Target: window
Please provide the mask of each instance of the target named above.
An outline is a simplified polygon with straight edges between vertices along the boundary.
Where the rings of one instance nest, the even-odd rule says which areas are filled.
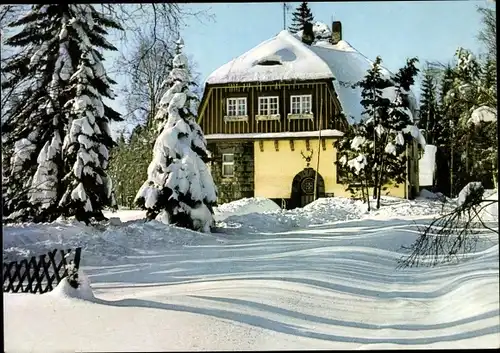
[[[232,177],[234,174],[234,154],[223,154],[222,157],[222,176],[225,177]]]
[[[243,98],[228,98],[227,101],[227,116],[243,116],[247,115],[247,101],[246,97],[241,97]]]
[[[259,97],[258,114],[259,115],[274,115],[279,114],[279,97],[274,96],[272,97]]]
[[[291,96],[291,114],[311,114],[312,99],[312,95],[294,95],[296,96]]]

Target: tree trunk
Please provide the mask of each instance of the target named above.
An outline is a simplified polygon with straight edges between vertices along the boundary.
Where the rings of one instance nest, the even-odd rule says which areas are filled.
[[[382,161],[380,173],[380,182],[378,183],[377,198],[376,208],[379,209],[380,209],[381,192],[382,186],[382,181],[381,183],[383,173],[383,169],[384,165]]]
[[[362,186],[362,188],[366,187],[366,192],[367,210],[369,211],[371,210],[370,203],[369,191],[368,180],[366,171],[363,172],[366,184],[365,186],[363,183],[364,182],[361,182]]]
[[[467,133],[466,142],[466,150],[465,154],[466,160],[465,166],[466,170],[466,175],[468,180],[466,181],[470,180],[470,176],[469,171],[470,168],[469,163],[469,133]]]
[[[454,190],[453,186],[454,178],[454,146],[452,142],[451,146],[450,165],[450,198],[453,198],[454,196],[453,192]]]

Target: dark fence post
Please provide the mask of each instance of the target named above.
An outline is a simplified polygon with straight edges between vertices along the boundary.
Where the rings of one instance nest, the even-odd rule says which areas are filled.
[[[81,248],[79,247],[75,249],[75,253],[74,260],[75,268],[78,269],[79,269],[81,253]]]

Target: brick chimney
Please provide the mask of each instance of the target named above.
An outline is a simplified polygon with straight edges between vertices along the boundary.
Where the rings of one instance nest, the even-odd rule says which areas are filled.
[[[314,41],[314,34],[313,27],[312,23],[308,22],[306,22],[305,24],[304,22],[304,27],[302,37],[302,42],[304,42],[306,44],[311,45]]]
[[[342,29],[341,22],[339,21],[333,21],[332,25],[331,38],[330,42],[335,45],[336,44],[341,40],[342,40]]]

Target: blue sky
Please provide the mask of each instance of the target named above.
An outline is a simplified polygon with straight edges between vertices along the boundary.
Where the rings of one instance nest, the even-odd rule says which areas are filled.
[[[332,20],[342,21],[343,39],[347,41],[355,48],[372,60],[378,55],[382,57],[385,67],[394,72],[405,64],[406,59],[415,56],[423,63],[427,60],[447,62],[452,59],[456,49],[461,46],[479,54],[481,46],[477,39],[478,32],[481,27],[480,15],[477,11],[477,6],[495,6],[490,0],[480,1],[409,1],[365,2],[360,1],[342,2],[313,2],[309,3],[315,19],[330,25]],[[184,4],[192,10],[208,9],[215,17],[215,21],[188,19],[182,33],[185,43],[185,49],[197,63],[203,86],[205,80],[214,70],[276,34],[283,29],[283,3],[208,3],[206,4]],[[289,3],[293,11],[300,2]],[[288,12],[287,25],[290,23],[292,10]],[[120,103],[116,102],[115,107],[121,111]]]

